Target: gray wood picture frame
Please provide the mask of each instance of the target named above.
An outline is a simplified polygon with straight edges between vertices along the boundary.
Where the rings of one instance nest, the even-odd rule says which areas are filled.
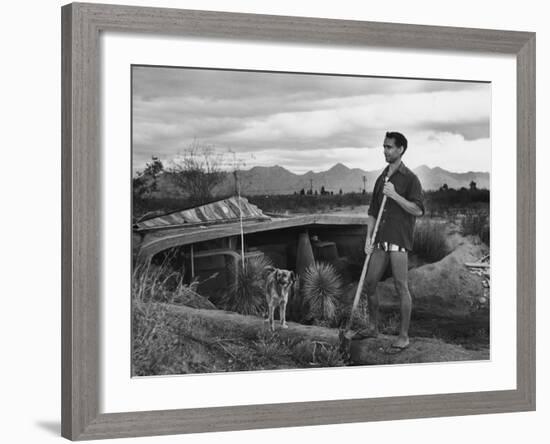
[[[62,7],[62,436],[75,440],[312,425],[535,410],[535,37],[534,33],[278,16],[73,3]],[[101,178],[99,76],[100,59],[99,34],[105,31],[140,33],[318,44],[347,47],[376,46],[512,54],[517,60],[517,390],[497,391],[260,405],[116,413],[100,413],[99,408],[100,248],[100,182]]]

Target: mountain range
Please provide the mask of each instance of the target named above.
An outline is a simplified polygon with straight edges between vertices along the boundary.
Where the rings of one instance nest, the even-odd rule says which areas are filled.
[[[372,191],[375,182],[382,170],[367,171],[357,168],[349,168],[341,163],[338,163],[326,171],[318,172],[309,171],[304,174],[295,174],[280,166],[264,167],[254,167],[248,170],[238,172],[242,193],[246,195],[257,194],[292,194],[301,190],[320,190],[323,186],[326,191],[338,193],[340,189],[344,192],[361,192],[364,186],[368,192]],[[450,188],[458,189],[462,187],[469,188],[471,181],[476,182],[477,188],[490,188],[490,178],[488,172],[476,172],[456,173],[437,167],[432,168],[422,165],[412,170],[418,177],[424,190],[437,190],[445,184]],[[224,187],[235,183],[232,175],[228,175]]]
[[[329,192],[337,193],[360,192],[365,188],[367,192],[371,192],[377,177],[381,174],[381,169],[369,171],[357,168],[349,168],[341,163],[337,163],[328,170],[320,172],[309,171],[303,174],[296,174],[280,166],[262,167],[258,166],[238,172],[242,195],[275,194],[290,194],[299,193],[302,189],[306,192],[311,189],[320,193],[322,187]],[[469,188],[472,181],[476,182],[477,188],[490,189],[490,178],[488,172],[476,172],[456,173],[437,167],[432,168],[423,165],[413,169],[418,177],[424,190],[437,190],[445,184],[450,188],[458,189],[462,187]],[[167,175],[161,174],[158,180],[156,196],[177,197],[181,196],[181,192],[170,179]],[[214,195],[221,195],[231,193],[235,188],[235,181],[233,173],[226,173],[223,182],[215,188]]]

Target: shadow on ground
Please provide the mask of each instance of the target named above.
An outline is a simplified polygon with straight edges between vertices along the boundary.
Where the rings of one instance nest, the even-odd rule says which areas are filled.
[[[38,421],[36,424],[38,427],[56,436],[61,436],[61,425],[59,421]]]

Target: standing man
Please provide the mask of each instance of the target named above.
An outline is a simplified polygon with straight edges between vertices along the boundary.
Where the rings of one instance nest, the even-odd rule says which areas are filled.
[[[369,325],[366,330],[358,333],[357,338],[376,337],[378,333],[379,302],[376,287],[388,265],[391,264],[395,287],[401,301],[400,311],[401,317],[399,337],[391,346],[402,351],[409,345],[408,333],[412,307],[412,302],[408,287],[408,252],[412,250],[415,220],[424,214],[422,187],[418,178],[402,161],[402,157],[406,151],[408,143],[404,135],[398,132],[387,132],[383,144],[385,160],[388,164],[376,181],[368,212],[367,233],[364,250],[366,254],[372,253],[366,277],[366,289],[369,306]],[[381,218],[376,238],[371,238],[384,194],[387,199]]]

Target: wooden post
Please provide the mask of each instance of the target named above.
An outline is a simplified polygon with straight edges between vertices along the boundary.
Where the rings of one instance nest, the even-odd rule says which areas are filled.
[[[191,268],[191,276],[193,280],[195,276],[194,263],[194,248],[192,243],[190,246],[190,250]]]

